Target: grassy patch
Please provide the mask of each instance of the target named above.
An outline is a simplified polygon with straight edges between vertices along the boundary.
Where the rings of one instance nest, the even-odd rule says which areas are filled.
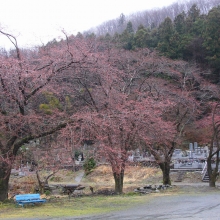
[[[90,196],[80,197],[76,198],[72,197],[70,199],[66,197],[60,198],[52,198],[46,203],[42,205],[35,205],[33,206],[29,205],[23,208],[22,207],[18,207],[13,203],[0,203],[0,219],[13,218],[26,218],[35,216],[38,217],[61,217],[86,215],[99,214],[128,208],[135,205],[142,203],[144,201],[148,201],[150,197],[149,195],[145,196],[135,195],[121,195],[119,196]]]
[[[88,175],[83,177],[80,183],[87,188],[83,191],[84,195],[81,197],[71,197],[69,200],[67,195],[63,196],[61,192],[63,190],[54,190],[49,196],[52,198],[45,204],[41,205],[29,206],[25,208],[15,206],[15,204],[11,202],[3,203],[0,202],[0,219],[13,218],[18,218],[23,219],[34,216],[43,218],[50,217],[62,217],[99,214],[128,208],[146,202],[155,197],[162,196],[167,196],[190,193],[216,192],[217,189],[211,189],[207,186],[175,186],[159,193],[154,193],[141,196],[133,192],[135,188],[144,186],[150,184],[155,185],[161,184],[162,178],[162,173],[160,169],[154,168],[135,166],[130,166],[126,167],[124,182],[124,195],[116,196],[100,196],[92,195],[89,186],[93,187],[95,193],[102,189],[114,190],[114,179],[112,174],[111,167],[102,165],[96,168]],[[37,185],[37,180],[34,172],[32,175],[24,177],[11,176],[10,181],[11,189],[9,193],[9,197],[18,194],[33,193],[35,185]],[[76,172],[65,170],[60,170],[48,184],[56,185],[58,180],[60,184],[76,184],[75,177],[80,174],[81,175],[82,170]],[[201,182],[201,173],[187,173],[183,181],[184,182]],[[177,172],[170,175],[173,182],[177,177]],[[41,176],[46,176],[47,172],[45,170],[45,175],[42,171]]]

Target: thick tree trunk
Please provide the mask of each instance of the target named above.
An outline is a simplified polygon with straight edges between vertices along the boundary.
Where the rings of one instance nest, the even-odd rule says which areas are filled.
[[[123,192],[123,183],[124,175],[124,171],[123,172],[122,170],[120,174],[114,173],[113,174],[115,182],[115,192],[118,194],[122,194]]]
[[[0,177],[0,201],[3,201],[7,199],[8,197],[8,189],[9,181],[9,177],[5,178]]]
[[[159,163],[159,165],[162,171],[163,175],[163,184],[166,185],[171,185],[170,172],[170,163],[168,162],[161,162],[163,163]]]
[[[216,185],[215,186],[216,180],[216,176],[215,178],[212,174],[211,178],[209,178],[209,186],[211,187],[215,187]]]
[[[216,166],[213,170],[212,165],[212,163],[211,158],[208,158],[207,161],[207,169],[209,177],[209,186],[211,187],[215,187],[216,185],[216,181],[219,174],[218,171],[218,164],[216,164]]]
[[[212,174],[212,169],[211,162],[212,164],[211,159],[211,157],[208,157],[207,162],[207,170],[209,178],[209,186],[211,187],[215,187],[215,181],[213,181]]]
[[[7,172],[9,172],[7,168],[8,167],[3,166],[5,165],[3,163],[0,167],[0,201],[3,201],[7,199],[8,197],[9,181],[10,173]]]
[[[166,185],[171,185],[170,172],[170,164],[173,152],[174,152],[175,146],[175,142],[170,143],[172,144],[171,147],[167,147],[166,145],[162,146],[161,147],[163,155],[161,157],[161,151],[155,150],[157,146],[152,146],[150,149],[150,150],[156,161],[162,171],[163,175],[163,184]]]

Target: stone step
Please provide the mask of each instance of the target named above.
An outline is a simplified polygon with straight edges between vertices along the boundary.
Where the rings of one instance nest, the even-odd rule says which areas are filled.
[[[206,173],[202,180],[204,182],[209,182],[209,178],[207,170]]]

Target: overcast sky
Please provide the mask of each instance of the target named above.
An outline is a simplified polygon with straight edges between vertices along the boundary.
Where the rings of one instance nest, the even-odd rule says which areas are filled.
[[[63,29],[69,34],[75,34],[78,32],[82,32],[91,28],[97,26],[105,21],[119,17],[121,13],[128,15],[134,12],[167,6],[178,0],[0,0],[0,28],[7,32],[16,36],[20,47],[23,47],[42,44],[60,36],[62,36],[61,31]],[[0,36],[0,46],[8,49],[11,45],[6,37]]]

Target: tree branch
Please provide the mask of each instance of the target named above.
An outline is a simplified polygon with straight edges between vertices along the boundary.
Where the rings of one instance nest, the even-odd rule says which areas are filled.
[[[21,56],[19,47],[18,46],[16,37],[15,37],[12,35],[2,31],[1,29],[0,32],[0,33],[6,36],[14,46],[16,50],[17,55],[17,59],[20,60],[21,60]]]
[[[65,127],[68,123],[69,122],[64,122],[66,123],[63,123],[54,128],[49,131],[44,132],[38,135],[31,135],[26,137],[22,139],[14,145],[13,154],[14,155],[16,156],[19,149],[23,144],[28,143],[32,140],[50,135],[60,130]]]

